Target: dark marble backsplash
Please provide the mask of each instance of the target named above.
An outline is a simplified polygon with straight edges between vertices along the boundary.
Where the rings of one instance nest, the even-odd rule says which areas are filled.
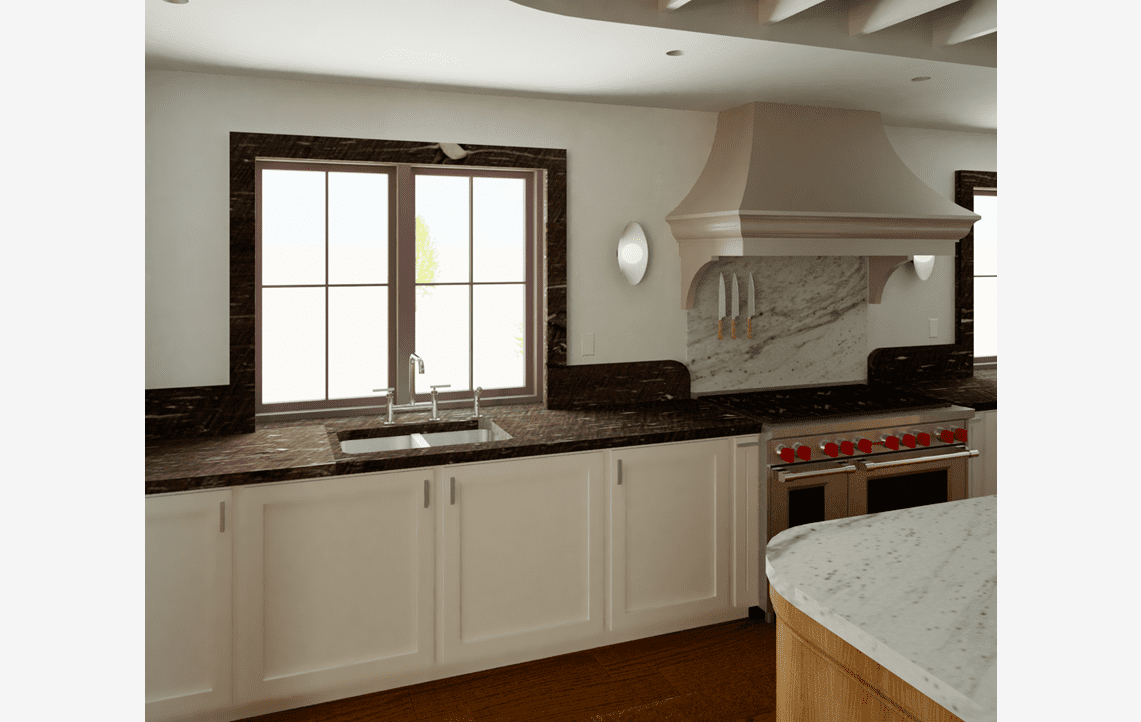
[[[690,398],[690,376],[688,368],[684,364],[674,361],[653,361],[556,367],[547,367],[548,398],[547,409],[581,409],[646,403]]]

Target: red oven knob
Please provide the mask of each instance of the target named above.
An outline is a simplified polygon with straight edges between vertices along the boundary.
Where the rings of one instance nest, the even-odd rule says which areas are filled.
[[[905,433],[901,439],[903,445],[909,448],[915,448],[917,441],[916,436],[911,433]]]
[[[881,439],[879,443],[881,443],[888,448],[894,451],[899,449],[899,440],[896,436],[892,435],[887,435]]]
[[[859,451],[866,454],[871,453],[872,449],[872,442],[868,439],[864,438],[858,440],[857,445]]]
[[[968,439],[968,434],[967,429],[963,428],[956,428],[954,434],[955,439],[960,442],[966,443]]]
[[[805,445],[798,444],[794,444],[796,456],[802,460],[807,461],[811,459],[812,452],[811,448]]]
[[[827,441],[822,441],[819,446],[822,451],[827,455],[834,458],[838,456],[839,452],[839,447],[836,443]]]
[[[855,447],[852,442],[848,440],[843,440],[839,445],[841,453],[850,456],[855,453]]]
[[[914,435],[919,445],[924,446],[929,446],[931,442],[931,437],[929,433],[923,432],[919,432]]]
[[[944,443],[954,443],[954,433],[950,430],[942,428],[936,429],[936,434],[940,441]]]
[[[777,452],[782,461],[788,463],[792,463],[795,459],[795,452],[792,448],[784,446],[777,446]]]

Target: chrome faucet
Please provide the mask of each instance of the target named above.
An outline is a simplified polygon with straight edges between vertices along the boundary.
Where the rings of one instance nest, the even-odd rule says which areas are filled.
[[[482,418],[483,416],[480,412],[479,403],[480,405],[480,398],[482,391],[482,387],[476,387],[474,391],[474,408],[472,418]]]
[[[408,362],[408,377],[409,405],[415,404],[415,385],[416,363],[418,361],[419,371],[420,374],[425,374],[425,368],[423,359],[414,352],[410,354]]]

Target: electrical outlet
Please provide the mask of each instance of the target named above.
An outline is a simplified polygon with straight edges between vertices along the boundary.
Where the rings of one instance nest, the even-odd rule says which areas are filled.
[[[929,330],[929,338],[938,338],[938,318],[928,318]]]
[[[581,354],[583,356],[593,356],[595,353],[595,335],[592,333],[585,333],[582,335]]]

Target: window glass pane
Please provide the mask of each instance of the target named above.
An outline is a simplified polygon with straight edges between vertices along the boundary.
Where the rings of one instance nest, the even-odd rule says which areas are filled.
[[[329,399],[383,396],[383,392],[374,393],[372,389],[382,389],[388,386],[388,286],[370,287],[333,287],[329,289]]]
[[[325,282],[325,173],[320,171],[267,170],[262,170],[261,201],[261,215],[262,281],[263,285],[320,284]]]
[[[329,241],[329,283],[336,284],[364,283],[383,284],[388,282],[388,175],[379,173],[330,172],[328,193],[329,215],[328,225]]]
[[[475,177],[473,181],[472,197],[473,209],[473,280],[479,282],[502,281],[521,282],[525,280],[526,185],[524,179],[510,178],[491,178]]]
[[[416,289],[416,353],[424,360],[425,373],[416,375],[415,381],[417,394],[427,394],[432,384],[450,384],[451,388],[440,390],[446,392],[469,390],[469,286],[423,286]]]
[[[997,356],[997,325],[998,315],[997,311],[998,295],[997,289],[998,277],[975,277],[974,282],[974,353],[975,357]]]
[[[269,288],[262,290],[261,320],[262,378],[262,403],[271,403],[321,400],[325,398],[325,288]]]
[[[525,340],[525,285],[512,285],[474,286],[473,345],[474,385],[481,386],[485,389],[523,387],[526,379]]]
[[[998,227],[997,206],[997,196],[978,195],[974,196],[974,212],[982,217],[974,225],[974,275],[998,275],[998,259],[997,236]]]
[[[469,179],[465,177],[417,175],[415,179],[416,231],[416,283],[469,282]]]

